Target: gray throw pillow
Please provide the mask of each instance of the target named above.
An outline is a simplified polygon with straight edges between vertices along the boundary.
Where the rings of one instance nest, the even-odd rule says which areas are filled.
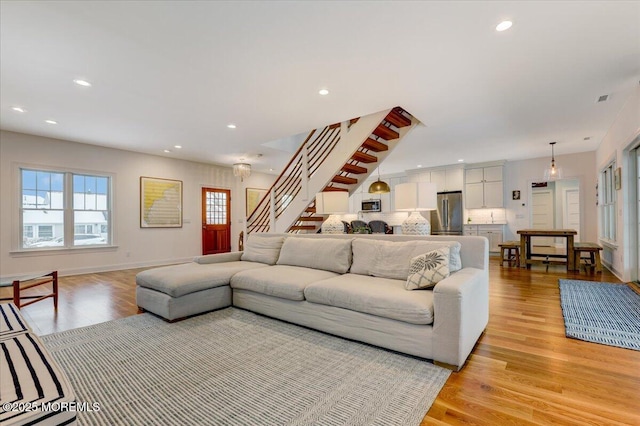
[[[348,272],[351,265],[352,252],[351,245],[351,239],[323,238],[305,238],[287,237],[282,247],[277,263],[279,265],[285,265],[306,267],[330,271],[338,273],[344,273]]]
[[[275,265],[279,257],[281,248],[284,241],[284,236],[265,236],[257,234],[254,234],[249,236],[248,240],[245,246],[244,251],[241,257],[241,261],[249,261],[262,263],[270,265]]]

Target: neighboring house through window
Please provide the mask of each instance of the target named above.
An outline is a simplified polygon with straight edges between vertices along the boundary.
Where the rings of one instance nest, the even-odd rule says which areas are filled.
[[[20,222],[22,249],[53,247],[67,248],[84,245],[108,245],[111,240],[110,212],[111,198],[111,177],[103,175],[79,174],[69,171],[59,170],[53,171],[20,168],[21,188],[21,201]]]

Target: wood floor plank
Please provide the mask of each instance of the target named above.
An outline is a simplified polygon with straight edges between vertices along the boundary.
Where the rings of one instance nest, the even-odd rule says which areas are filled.
[[[463,369],[453,373],[423,420],[421,425],[534,425],[640,425],[640,352],[566,338],[557,279],[564,278],[608,282],[620,282],[606,269],[602,274],[567,273],[562,266],[552,265],[547,273],[544,266],[534,265],[531,270],[501,267],[497,258],[490,258],[490,317],[488,325]],[[22,313],[37,334],[47,334],[134,315],[138,312],[135,300],[135,275],[142,269],[60,277],[60,296],[58,312],[54,312],[51,299],[22,308]]]

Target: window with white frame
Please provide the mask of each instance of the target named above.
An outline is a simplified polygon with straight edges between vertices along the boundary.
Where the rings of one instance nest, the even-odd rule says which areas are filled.
[[[615,179],[614,175],[616,166],[615,160],[613,160],[600,172],[600,182],[601,193],[599,194],[600,226],[600,239],[612,242],[616,242],[616,200]]]
[[[110,222],[111,177],[76,173],[69,171],[55,171],[20,168],[21,192],[20,217],[22,249],[51,247],[68,248],[78,246],[109,244],[111,239]]]

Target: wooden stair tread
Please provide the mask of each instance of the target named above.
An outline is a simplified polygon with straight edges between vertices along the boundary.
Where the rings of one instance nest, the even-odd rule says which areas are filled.
[[[351,158],[359,162],[366,163],[372,163],[377,162],[378,158],[374,156],[360,151],[356,151]]]
[[[399,138],[399,133],[381,123],[373,132],[374,135],[379,137],[387,141],[397,139]]]
[[[347,188],[335,187],[331,186],[329,187],[325,187],[322,192],[328,192],[337,191],[348,192],[348,190]]]
[[[302,216],[298,218],[298,221],[307,221],[320,222],[324,221],[324,217],[320,216]]]
[[[386,121],[399,128],[406,127],[411,125],[411,119],[403,115],[394,108],[385,118]]]
[[[337,175],[332,178],[332,182],[337,183],[344,184],[348,185],[355,184],[359,181],[355,178],[349,177],[347,176]]]
[[[316,212],[316,208],[314,207],[307,207],[309,208],[305,209],[305,212],[310,213],[314,213]]]
[[[387,145],[381,142],[375,140],[371,138],[368,138],[362,145],[362,147],[375,152],[387,151],[389,148]]]
[[[368,172],[367,168],[353,164],[347,163],[342,167],[341,171],[342,171],[353,174],[364,174]]]
[[[290,227],[290,230],[313,230],[317,229],[316,226],[312,225],[294,225]]]

